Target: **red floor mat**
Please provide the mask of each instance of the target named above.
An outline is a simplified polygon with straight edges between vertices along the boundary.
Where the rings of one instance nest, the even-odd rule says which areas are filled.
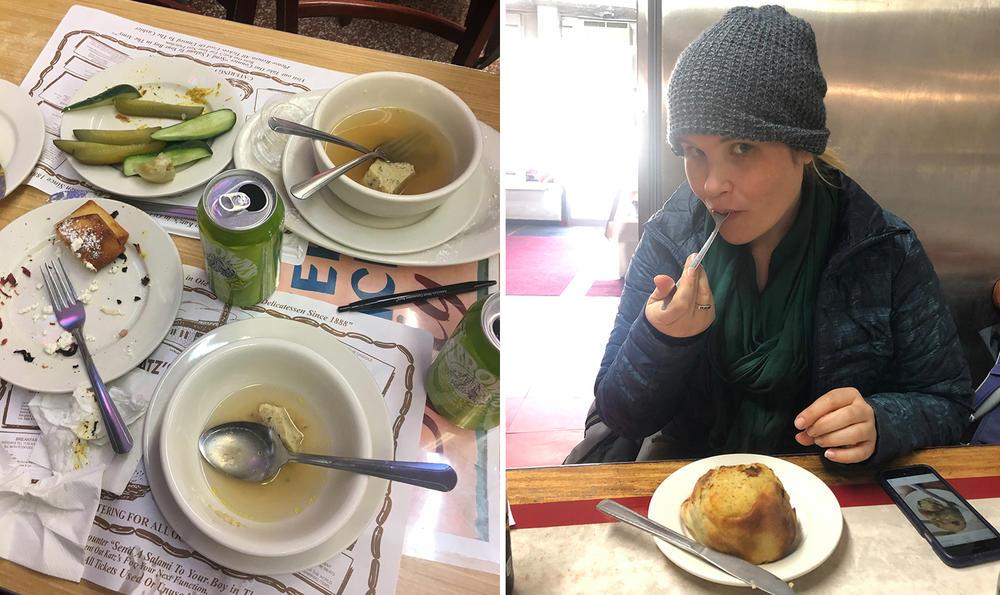
[[[615,279],[613,280],[600,280],[593,283],[586,294],[587,296],[608,297],[620,297],[623,291],[624,279]]]
[[[564,236],[507,236],[506,241],[506,294],[525,296],[559,296],[574,277],[577,270],[572,240]]]

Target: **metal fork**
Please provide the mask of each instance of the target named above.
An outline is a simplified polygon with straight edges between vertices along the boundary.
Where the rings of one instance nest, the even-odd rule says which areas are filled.
[[[694,269],[698,267],[717,236],[722,225],[731,213],[727,213],[722,215],[709,210],[709,213],[713,219],[715,224],[715,228],[710,235],[701,249],[696,255],[689,268]],[[679,278],[675,284],[661,302],[661,310],[666,310],[676,291]]]
[[[59,258],[44,264],[42,270],[45,286],[59,326],[72,334],[80,352],[104,422],[110,442],[115,452],[120,454],[129,452],[133,445],[133,440],[104,383],[89,352],[82,330],[86,318],[84,306],[77,300],[76,293]]]
[[[305,200],[337,178],[366,161],[378,158],[391,162],[406,161],[413,150],[424,138],[423,133],[414,133],[383,144],[375,149],[341,165],[322,171],[310,178],[294,185],[290,188],[290,192],[293,197],[300,200]]]
[[[426,140],[426,134],[418,131],[382,144],[374,149],[370,149],[346,139],[300,124],[272,116],[268,120],[268,126],[277,132],[329,142],[350,148],[363,153],[359,157],[338,166],[322,171],[308,179],[293,185],[290,189],[291,195],[296,199],[305,200],[337,178],[361,164],[370,160],[378,158],[390,162],[406,162],[417,147]]]
[[[371,149],[342,137],[325,132],[302,124],[272,116],[268,120],[268,126],[276,132],[328,142],[349,148],[363,154],[378,153],[378,157],[391,162],[406,161],[411,151],[423,140],[425,135],[419,131],[382,144],[374,149]]]

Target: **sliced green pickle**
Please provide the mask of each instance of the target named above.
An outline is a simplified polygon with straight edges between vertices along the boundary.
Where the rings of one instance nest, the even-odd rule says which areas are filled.
[[[144,143],[151,142],[151,135],[155,132],[161,129],[161,127],[150,127],[130,130],[108,130],[86,129],[74,129],[73,134],[78,140],[99,143],[117,145],[139,144]]]
[[[142,164],[153,160],[160,154],[167,155],[176,167],[190,163],[211,156],[212,150],[208,144],[200,140],[184,142],[169,146],[160,152],[131,156],[125,159],[123,163],[123,173],[127,176],[138,175],[137,167]]]
[[[154,142],[124,145],[116,145],[82,141],[77,141],[58,139],[53,142],[60,150],[72,156],[81,163],[89,165],[109,165],[121,163],[129,156],[156,152],[161,150],[167,145],[163,142],[152,141]]]
[[[187,121],[161,129],[150,137],[155,140],[170,141],[203,140],[212,138],[227,132],[236,124],[236,114],[230,109],[220,109],[202,115]]]
[[[119,113],[130,116],[145,117],[157,117],[181,120],[190,120],[202,114],[205,106],[176,105],[121,96],[114,100],[115,108]]]
[[[88,98],[70,105],[63,108],[64,112],[84,109],[106,105],[113,103],[117,97],[137,98],[141,95],[136,88],[130,85],[122,84],[110,88],[97,95]]]

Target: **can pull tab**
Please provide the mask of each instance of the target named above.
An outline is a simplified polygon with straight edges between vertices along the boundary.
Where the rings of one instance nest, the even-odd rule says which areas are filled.
[[[246,210],[251,204],[251,199],[246,193],[236,191],[219,195],[218,203],[221,208],[226,211],[232,213]]]

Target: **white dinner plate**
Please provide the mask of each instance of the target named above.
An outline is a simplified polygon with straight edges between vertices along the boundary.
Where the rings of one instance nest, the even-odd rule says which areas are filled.
[[[205,113],[224,108],[233,110],[237,117],[233,130],[208,141],[214,154],[178,171],[174,180],[165,184],[155,184],[144,180],[138,176],[125,176],[119,167],[87,165],[82,164],[72,157],[68,157],[74,168],[90,184],[116,195],[139,198],[150,198],[180,194],[204,184],[226,167],[232,159],[233,145],[244,119],[244,113],[240,95],[231,84],[213,71],[191,60],[182,58],[148,57],[119,63],[93,76],[80,87],[69,103],[73,103],[95,95],[118,84],[130,84],[145,92],[143,99],[175,104],[193,104],[185,93],[194,87],[212,90],[205,95]],[[180,121],[165,118],[127,117],[125,122],[121,120],[113,105],[63,113],[60,131],[60,138],[74,140],[73,129],[97,129],[108,130],[133,129],[142,125],[168,127]]]
[[[369,373],[357,357],[333,336],[298,322],[267,318],[256,318],[223,325],[202,337],[183,352],[159,381],[150,402],[143,434],[144,463],[147,478],[158,508],[171,527],[188,545],[212,560],[234,570],[256,574],[281,574],[301,571],[327,561],[349,547],[374,519],[383,504],[389,481],[369,476],[358,510],[328,541],[317,547],[298,554],[281,557],[261,557],[245,554],[226,548],[199,530],[184,515],[171,494],[160,466],[160,436],[165,412],[171,396],[179,383],[202,356],[231,344],[251,338],[272,338],[293,341],[315,352],[335,366],[355,391],[372,435],[391,436],[390,422],[384,402],[375,389]],[[373,458],[392,459],[391,440],[373,442]]]
[[[648,516],[655,521],[690,537],[681,520],[680,511],[682,502],[690,496],[697,480],[709,470],[724,465],[762,463],[771,468],[785,488],[799,523],[799,539],[795,550],[783,559],[760,566],[784,581],[790,581],[815,569],[831,555],[839,542],[843,526],[843,519],[839,502],[826,484],[810,472],[792,463],[769,456],[752,454],[731,454],[711,457],[692,462],[674,472],[659,485],[651,498]],[[720,584],[736,586],[748,586],[743,582],[727,574],[697,557],[656,538],[655,543],[664,555],[679,567],[696,576]]]
[[[119,377],[137,366],[159,345],[172,324],[180,303],[183,281],[181,261],[175,246],[165,231],[144,212],[119,201],[95,198],[96,202],[111,214],[117,211],[117,220],[129,234],[124,263],[120,259],[96,272],[89,271],[55,234],[54,225],[87,201],[81,197],[47,204],[30,211],[0,230],[0,276],[13,275],[18,285],[12,289],[8,283],[0,287],[10,298],[0,296],[0,335],[7,341],[0,353],[0,377],[18,386],[41,392],[68,392],[89,382],[80,355],[45,354],[45,345],[56,341],[61,332],[53,315],[44,309],[50,305],[42,280],[41,267],[45,261],[59,256],[78,295],[97,283],[86,309],[84,335],[90,339],[87,344],[103,380],[107,382]],[[25,350],[35,359],[31,362],[14,350]],[[142,279],[148,276],[149,283],[143,286]]]
[[[24,90],[8,81],[0,79],[0,163],[5,171],[6,192],[0,199],[11,193],[22,184],[34,168],[40,156],[45,138],[44,120],[38,106]]]
[[[288,198],[283,176],[266,168],[254,155],[253,144],[257,127],[267,125],[260,121],[260,115],[256,114],[249,119],[239,135],[234,150],[234,163],[236,167],[256,171],[267,177],[279,191],[286,205],[285,227],[314,244],[346,255],[371,261],[404,266],[442,266],[480,261],[500,252],[499,168],[499,132],[480,121],[484,141],[483,161],[485,180],[477,211],[468,226],[453,238],[429,249],[410,253],[390,255],[353,248],[323,234],[301,216],[297,206],[300,201]],[[310,113],[326,90],[319,90],[296,95],[292,101]],[[313,163],[311,154],[309,163]]]

